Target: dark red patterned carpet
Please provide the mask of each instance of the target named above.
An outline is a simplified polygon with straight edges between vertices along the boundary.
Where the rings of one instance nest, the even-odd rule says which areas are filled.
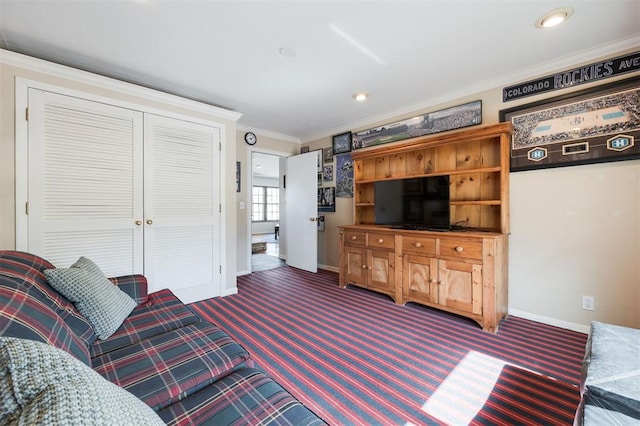
[[[578,382],[586,335],[514,317],[501,322],[498,334],[485,333],[472,321],[415,304],[400,306],[385,296],[354,287],[339,289],[337,273],[325,271],[313,274],[288,267],[283,267],[238,278],[239,294],[195,303],[190,307],[201,316],[219,325],[246,347],[258,365],[317,414],[332,425],[488,424],[571,425],[579,399]]]

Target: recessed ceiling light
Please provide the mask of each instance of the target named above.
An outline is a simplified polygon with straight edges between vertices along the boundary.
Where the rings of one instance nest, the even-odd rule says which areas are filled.
[[[535,24],[536,28],[549,28],[557,25],[563,22],[567,19],[573,14],[574,10],[572,7],[562,7],[553,10],[547,13],[537,20]]]
[[[280,55],[286,57],[291,58],[296,56],[296,51],[292,49],[285,47],[283,47],[278,50],[278,51]]]
[[[367,99],[369,95],[367,93],[362,92],[358,93],[354,93],[351,97],[357,101],[361,102]]]

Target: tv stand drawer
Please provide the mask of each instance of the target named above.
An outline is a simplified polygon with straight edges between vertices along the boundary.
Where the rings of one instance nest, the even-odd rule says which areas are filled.
[[[349,231],[345,232],[345,244],[352,245],[357,245],[364,246],[366,243],[366,233],[364,232],[360,232]]]
[[[403,236],[402,241],[402,252],[408,252],[418,254],[436,255],[436,238],[415,237],[411,236]]]
[[[473,259],[482,260],[482,240],[472,241],[448,238],[442,238],[440,242],[440,255],[445,256],[449,256],[459,258]]]
[[[370,247],[393,249],[395,248],[395,238],[393,234],[387,234],[367,233],[367,246]]]

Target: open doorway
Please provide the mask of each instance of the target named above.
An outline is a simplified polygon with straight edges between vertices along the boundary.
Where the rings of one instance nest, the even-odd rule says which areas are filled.
[[[280,183],[280,156],[276,155],[258,152],[251,152],[251,186],[250,190],[251,236],[251,270],[256,271],[272,269],[286,264],[280,257],[281,225],[281,205],[280,198],[281,194]]]

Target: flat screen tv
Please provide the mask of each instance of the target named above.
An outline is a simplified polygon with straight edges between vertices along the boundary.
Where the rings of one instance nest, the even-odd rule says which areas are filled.
[[[393,227],[411,229],[421,229],[446,230],[450,228],[449,188],[449,176],[432,176],[417,178],[379,181],[374,183],[375,209],[375,224],[388,225]]]

